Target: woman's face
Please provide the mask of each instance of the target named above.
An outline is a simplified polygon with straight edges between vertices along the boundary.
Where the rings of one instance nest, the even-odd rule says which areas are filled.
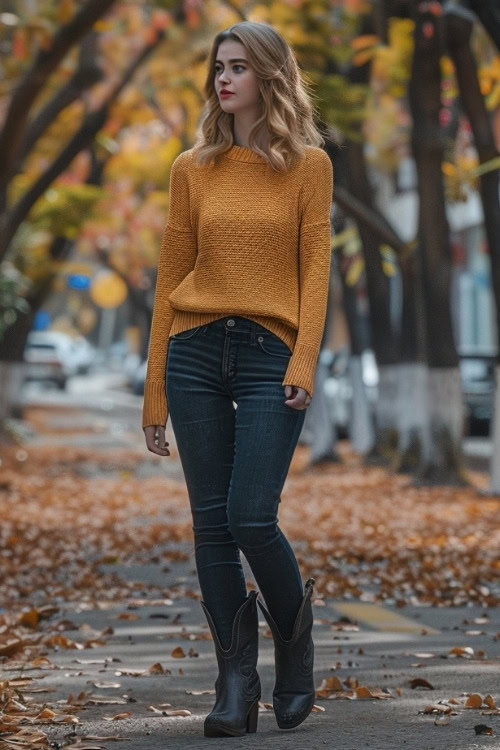
[[[235,114],[248,107],[255,108],[260,96],[258,79],[248,60],[245,47],[239,42],[232,40],[225,40],[219,45],[216,58],[214,84],[221,108],[226,112]],[[219,94],[224,90],[229,90],[233,94],[225,98]]]

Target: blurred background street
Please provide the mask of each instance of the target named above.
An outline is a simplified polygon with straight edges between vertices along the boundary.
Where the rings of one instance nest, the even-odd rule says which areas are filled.
[[[282,495],[280,523],[295,549],[304,579],[315,577],[316,706],[309,720],[292,733],[278,731],[272,713],[272,641],[265,622],[260,622],[260,669],[264,687],[257,735],[244,738],[252,747],[402,750],[500,748],[500,204],[500,12],[497,0],[137,0],[2,0],[0,18],[0,748],[110,748],[205,747],[203,719],[212,706],[215,659],[199,602],[187,489],[169,420],[166,428],[172,456],[160,459],[147,451],[140,423],[159,251],[168,211],[171,164],[193,144],[203,108],[207,58],[215,33],[245,19],[272,24],[292,46],[315,95],[317,124],[334,169],[329,300],[312,399]],[[248,587],[256,585],[245,561]]]

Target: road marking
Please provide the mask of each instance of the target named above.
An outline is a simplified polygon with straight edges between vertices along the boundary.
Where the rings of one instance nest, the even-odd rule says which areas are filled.
[[[351,619],[357,620],[379,631],[404,632],[421,633],[423,629],[430,634],[437,634],[441,631],[414,620],[410,619],[384,607],[368,603],[358,603],[336,602],[331,604],[335,610]]]

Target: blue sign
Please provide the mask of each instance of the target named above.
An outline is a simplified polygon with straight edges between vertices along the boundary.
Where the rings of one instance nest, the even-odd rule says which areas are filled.
[[[49,327],[50,321],[50,314],[44,310],[40,310],[35,313],[33,324],[33,330],[37,330],[40,331],[45,330]]]
[[[69,288],[77,290],[85,290],[89,288],[90,284],[90,277],[84,274],[70,274],[67,278],[67,283]]]

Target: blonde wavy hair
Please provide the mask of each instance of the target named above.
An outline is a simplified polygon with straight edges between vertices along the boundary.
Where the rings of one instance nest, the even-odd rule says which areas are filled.
[[[204,89],[206,100],[193,147],[198,166],[215,161],[216,157],[226,152],[235,144],[232,127],[234,115],[223,111],[214,85],[216,59],[219,46],[225,40],[233,40],[241,43],[245,48],[249,62],[258,78],[262,105],[261,113],[249,133],[249,147],[262,156],[276,171],[286,171],[296,157],[304,155],[306,145],[321,147],[326,142],[312,119],[317,113],[310,81],[301,73],[294,53],[288,43],[275,28],[266,23],[243,21],[227,28],[215,35],[208,61],[208,69]],[[257,144],[259,140],[270,145],[262,150]]]

